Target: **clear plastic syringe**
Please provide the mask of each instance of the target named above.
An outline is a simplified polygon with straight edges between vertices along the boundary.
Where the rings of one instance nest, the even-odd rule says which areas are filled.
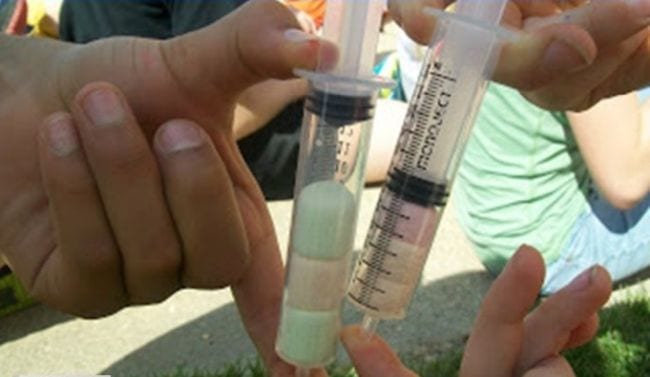
[[[306,99],[295,191],[295,195],[281,321],[275,349],[282,359],[296,366],[298,376],[309,376],[309,369],[325,366],[335,358],[337,341],[340,328],[340,309],[344,300],[349,275],[359,201],[364,184],[366,158],[376,97],[379,89],[392,86],[392,82],[371,76],[384,4],[383,0],[328,0],[325,18],[323,37],[337,44],[339,51],[338,64],[332,69],[298,73],[309,79],[311,88]]]
[[[499,23],[507,0],[457,0],[455,14],[431,10],[438,18],[438,24],[420,73],[391,164],[387,181],[383,186],[365,243],[363,252],[359,257],[348,292],[348,300],[366,313],[361,326],[372,332],[381,319],[400,319],[404,317],[433,241],[465,143],[479,107],[503,39],[513,37],[513,33],[500,28]]]

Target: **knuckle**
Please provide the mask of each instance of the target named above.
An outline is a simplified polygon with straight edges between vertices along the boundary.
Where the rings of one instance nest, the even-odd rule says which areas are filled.
[[[163,245],[151,249],[152,251],[145,254],[144,266],[151,273],[158,275],[169,276],[177,276],[182,262],[182,259],[179,246],[177,242],[172,241],[164,243]]]
[[[101,273],[118,273],[121,266],[121,259],[118,250],[112,241],[101,240],[95,243],[95,245],[88,248],[88,250],[92,252],[82,253],[77,257],[78,261],[86,270]]]
[[[227,287],[241,280],[250,266],[251,262],[250,257],[248,252],[238,252],[230,255],[225,255],[213,263],[194,266],[188,266],[183,270],[182,281],[184,286],[192,288],[205,289],[219,289]]]

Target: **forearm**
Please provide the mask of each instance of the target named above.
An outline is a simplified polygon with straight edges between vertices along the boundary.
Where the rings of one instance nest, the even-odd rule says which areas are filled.
[[[628,209],[634,206],[650,192],[650,130],[649,132],[650,119],[643,117],[640,107],[634,94],[630,94],[602,101],[591,109],[581,113],[568,113],[571,125],[582,155],[594,181],[608,201],[617,208]]]

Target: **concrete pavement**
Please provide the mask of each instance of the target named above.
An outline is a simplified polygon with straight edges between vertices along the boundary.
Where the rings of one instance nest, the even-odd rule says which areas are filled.
[[[12,377],[22,374],[68,374],[75,373],[98,374],[102,373],[117,376],[137,376],[168,373],[182,367],[193,369],[218,370],[226,363],[254,356],[254,350],[240,323],[229,290],[214,292],[186,290],[174,295],[162,304],[126,309],[107,318],[96,320],[77,319],[37,306],[0,320],[0,377]],[[421,282],[405,320],[381,323],[379,330],[397,350],[406,354],[429,356],[461,344],[468,333],[482,297],[489,286],[491,279],[474,255],[456,222],[452,200],[442,220],[436,243],[426,264]],[[269,203],[282,249],[286,250],[291,213],[291,201]],[[378,195],[378,189],[369,189],[364,193],[355,250],[360,250]],[[650,279],[626,289],[615,292],[613,303],[633,292],[650,295]],[[360,315],[348,304],[343,314],[346,324],[360,321]],[[341,354],[339,359],[345,362],[345,356]]]
[[[96,320],[77,319],[37,306],[0,320],[0,377],[11,377],[21,374],[57,373],[61,374],[80,373],[107,373],[115,376],[159,374],[169,372],[181,367],[217,370],[226,363],[253,356],[254,350],[239,321],[230,293],[226,290],[215,292],[187,290],[176,294],[162,304],[136,308],[129,308],[107,318]],[[468,248],[455,222],[452,211],[448,211],[441,225],[438,245],[426,266],[421,286],[404,321],[382,323],[380,330],[397,349],[405,353],[428,354],[442,348],[447,348],[459,342],[468,331],[481,298],[491,280]],[[279,237],[282,250],[286,250],[291,213],[291,201],[269,203]],[[378,194],[378,189],[370,189],[363,195],[356,249],[360,250]],[[347,323],[357,322],[360,318],[354,309],[347,306],[344,317]]]
[[[76,319],[39,306],[0,319],[0,377],[12,377],[24,374],[109,374],[115,376],[152,376],[174,371],[178,368],[218,370],[226,363],[253,357],[255,352],[240,323],[229,290],[213,292],[186,290],[174,295],[162,304],[126,309],[110,317],[97,320]],[[461,344],[468,333],[481,299],[492,280],[472,252],[454,217],[453,198],[442,220],[435,245],[425,266],[421,284],[412,302],[407,318],[402,321],[381,323],[379,330],[396,349],[403,353],[429,356]],[[291,201],[271,202],[270,207],[282,251],[286,251],[291,215]],[[360,250],[378,195],[378,189],[367,189],[363,198],[356,241],[356,250]],[[627,295],[630,290],[644,294],[650,294],[650,279],[616,293],[612,303]],[[380,51],[389,51],[394,44],[396,28],[392,25],[383,36]],[[344,322],[349,323],[359,322],[360,316],[349,304],[344,311]],[[340,359],[346,362],[342,353]]]

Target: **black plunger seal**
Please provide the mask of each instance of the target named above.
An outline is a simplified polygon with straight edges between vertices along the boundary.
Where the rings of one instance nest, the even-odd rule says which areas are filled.
[[[398,169],[394,169],[390,172],[386,187],[393,193],[406,201],[425,207],[438,206],[443,206],[446,204],[449,194],[447,191],[447,184],[434,183],[406,173]]]
[[[374,111],[375,105],[373,97],[369,96],[359,97],[325,92],[317,89],[312,89],[306,99],[305,105],[307,110],[317,115],[327,124],[336,127],[340,127],[370,119],[374,116]]]

